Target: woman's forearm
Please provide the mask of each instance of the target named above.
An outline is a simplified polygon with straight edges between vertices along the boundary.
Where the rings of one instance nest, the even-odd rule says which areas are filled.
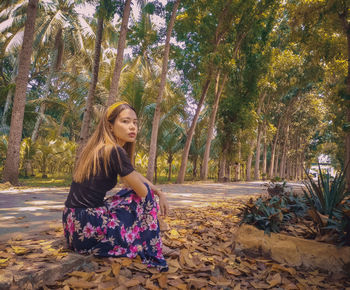
[[[141,174],[138,171],[139,176],[141,180],[142,181],[148,184],[150,187],[154,192],[154,193],[160,197],[162,194],[163,196],[163,194],[162,190],[158,188],[151,182]]]

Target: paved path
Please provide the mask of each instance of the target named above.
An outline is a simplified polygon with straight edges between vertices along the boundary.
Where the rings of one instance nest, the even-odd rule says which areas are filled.
[[[63,207],[69,188],[47,188],[43,189],[12,189],[0,191],[0,242],[13,238],[21,238],[34,232],[40,232],[52,228],[56,228],[61,225],[61,214]],[[170,207],[203,206],[209,205],[212,202],[229,198],[240,198],[258,194],[264,192],[263,182],[237,182],[233,183],[196,183],[179,185],[173,184],[160,185],[163,191],[167,193]],[[118,190],[114,189],[110,194],[112,194]]]

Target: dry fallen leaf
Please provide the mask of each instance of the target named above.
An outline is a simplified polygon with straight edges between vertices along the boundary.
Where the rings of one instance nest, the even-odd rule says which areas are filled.
[[[120,270],[121,266],[119,263],[112,263],[111,267],[112,269],[112,271],[115,277],[118,277],[119,275]]]
[[[270,286],[270,288],[275,287],[277,285],[281,284],[282,280],[281,275],[278,273],[274,274],[276,275],[270,276],[266,279],[266,281]]]
[[[127,287],[133,287],[138,285],[142,283],[137,279],[132,279],[128,281],[123,284]]]
[[[29,252],[29,249],[27,248],[22,247],[18,246],[11,246],[11,247],[17,256],[18,255],[23,255]]]
[[[167,280],[168,282],[167,274],[163,273],[162,274],[158,279],[159,286],[162,288],[166,288],[167,286]]]

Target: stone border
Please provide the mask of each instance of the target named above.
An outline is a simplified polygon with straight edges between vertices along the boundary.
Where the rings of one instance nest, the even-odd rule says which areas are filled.
[[[317,268],[331,272],[346,272],[350,274],[349,268],[350,264],[350,247],[338,247],[334,245],[290,236],[283,234],[270,233],[271,235],[266,234],[262,231],[251,225],[243,224],[238,228],[234,234],[235,248],[235,252],[244,252],[258,254],[270,257],[272,259],[280,263],[284,263],[291,266],[303,266],[306,268]]]

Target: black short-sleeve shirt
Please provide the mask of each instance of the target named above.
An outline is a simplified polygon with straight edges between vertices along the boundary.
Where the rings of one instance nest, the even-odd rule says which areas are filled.
[[[111,161],[108,167],[108,174],[104,169],[104,162],[102,156],[99,161],[101,170],[96,175],[89,178],[80,183],[73,181],[70,188],[69,194],[65,203],[65,206],[71,208],[93,208],[103,206],[103,202],[107,191],[111,190],[117,184],[117,175],[123,177],[134,171],[134,169],[126,152],[122,147],[118,147],[118,151],[120,159],[120,164],[118,157],[116,148],[112,149],[110,157]]]

